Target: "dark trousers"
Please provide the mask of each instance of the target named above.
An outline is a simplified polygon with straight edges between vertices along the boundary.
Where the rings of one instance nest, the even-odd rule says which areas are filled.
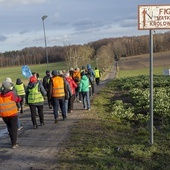
[[[29,105],[31,113],[31,118],[33,125],[37,125],[36,116],[36,109],[37,107],[40,122],[41,123],[39,124],[44,123],[44,116],[43,109],[43,105]]]
[[[75,88],[76,96],[74,97],[79,98],[77,99],[81,101],[82,96],[80,91],[79,93],[79,91],[80,87],[78,86],[79,87]]]
[[[17,124],[18,120],[18,116],[16,115],[17,116],[9,117],[4,117],[3,120],[5,123],[7,127],[9,134],[10,140],[11,138],[11,143],[12,145],[16,145],[17,139],[17,128],[18,130]]]
[[[61,110],[63,119],[64,118],[66,118],[65,102],[64,98],[62,99],[53,98],[52,100],[52,104],[53,108],[54,119],[58,119],[58,117],[59,107]]]
[[[47,98],[48,106],[51,107],[52,103],[51,105],[51,100],[49,98],[49,91],[47,90],[46,89],[47,93]]]
[[[89,90],[89,96],[92,96],[92,87],[90,85]]]
[[[75,94],[74,94],[69,98],[68,103],[68,111],[69,113],[72,109],[73,111],[73,106],[75,99]]]
[[[95,78],[96,84],[99,85],[100,81],[100,80],[99,76],[98,78]]]
[[[92,91],[92,95],[93,95],[95,91],[94,86],[94,82],[91,86]]]
[[[18,110],[20,107],[20,113],[23,113],[24,109],[25,101],[25,95],[20,95],[21,99],[22,100],[18,103],[17,104]]]

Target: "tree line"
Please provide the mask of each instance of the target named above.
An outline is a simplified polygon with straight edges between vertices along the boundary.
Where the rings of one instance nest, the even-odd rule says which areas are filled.
[[[129,36],[114,38],[107,38],[92,42],[82,45],[70,45],[47,47],[49,63],[56,62],[65,61],[68,68],[72,67],[76,67],[88,63],[94,62],[100,68],[104,68],[112,64],[115,59],[119,60],[122,57],[126,57],[138,55],[145,54],[149,53],[149,35],[143,35],[141,36],[135,36],[127,37]],[[5,52],[0,54],[0,67],[19,66],[25,65],[42,64],[47,62],[47,56],[46,58],[45,48],[41,47],[27,47],[21,50]],[[162,34],[153,34],[153,44],[154,44],[153,48],[154,52],[161,52],[170,50],[170,31]]]

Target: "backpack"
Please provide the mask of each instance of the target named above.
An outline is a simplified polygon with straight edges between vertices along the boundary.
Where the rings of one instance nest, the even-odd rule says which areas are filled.
[[[77,76],[76,75],[73,79],[76,83],[80,81],[79,77]]]
[[[93,81],[95,76],[93,71],[90,67],[90,69],[88,69],[88,74],[87,72],[88,76],[93,83]]]
[[[48,89],[50,80],[51,78],[49,76],[45,76],[43,79],[43,85],[46,90]]]
[[[77,83],[80,82],[80,73],[78,72],[74,72],[72,78],[73,76],[73,80]]]

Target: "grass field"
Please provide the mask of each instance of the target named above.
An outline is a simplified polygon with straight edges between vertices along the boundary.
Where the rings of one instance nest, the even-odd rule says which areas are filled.
[[[12,79],[13,83],[15,83],[17,78],[20,78],[24,83],[28,83],[27,77],[26,79],[22,74],[22,66],[17,66],[15,67],[10,67],[0,68],[0,73],[1,71],[0,78],[0,85],[3,82],[6,77],[10,77]],[[39,73],[41,78],[43,78],[45,75],[46,69],[47,71],[47,66],[46,64],[42,64],[40,65],[30,65],[29,67],[32,72],[34,72]],[[52,71],[53,70],[63,70],[63,69],[67,70],[66,66],[64,62],[60,62],[58,63],[52,63],[48,65],[48,70]]]

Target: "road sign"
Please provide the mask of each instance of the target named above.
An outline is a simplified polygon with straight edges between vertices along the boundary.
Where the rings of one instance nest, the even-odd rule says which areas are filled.
[[[170,29],[170,5],[139,5],[138,8],[138,29],[141,30],[159,29]]]

